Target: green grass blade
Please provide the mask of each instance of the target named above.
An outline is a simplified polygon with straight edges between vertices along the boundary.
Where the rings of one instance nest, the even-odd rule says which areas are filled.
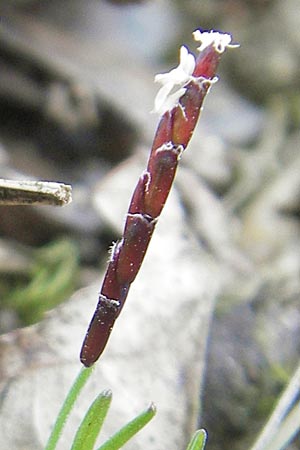
[[[101,393],[94,401],[87,412],[80,425],[75,436],[71,450],[92,450],[94,447],[97,438],[100,432],[111,402],[112,394],[110,390],[108,390]]]
[[[90,376],[92,372],[92,367],[88,368],[82,368],[79,374],[75,380],[64,402],[58,415],[51,434],[46,445],[45,450],[54,450],[61,435],[64,426],[68,416],[73,407],[76,400],[85,384]]]
[[[197,430],[193,436],[186,450],[204,450],[206,441],[207,439],[207,434],[205,430],[203,429],[199,430]]]
[[[267,423],[253,445],[250,450],[265,450],[269,448],[269,443],[274,440],[274,436],[276,436],[281,425],[291,408],[291,407],[295,402],[299,394],[300,390],[300,364],[299,364],[294,374],[290,380],[288,384],[280,398],[272,414]]]
[[[265,450],[280,450],[286,448],[289,443],[291,442],[295,435],[299,433],[300,425],[300,403],[297,403],[287,416],[283,421],[274,435],[273,439],[265,448]]]
[[[118,450],[129,440],[145,426],[154,416],[156,412],[156,408],[152,403],[147,410],[143,412],[123,427],[109,439],[101,446],[96,450]]]

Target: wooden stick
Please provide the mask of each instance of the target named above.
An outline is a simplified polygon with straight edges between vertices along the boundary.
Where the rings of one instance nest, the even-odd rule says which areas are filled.
[[[62,183],[43,181],[20,181],[0,179],[0,205],[31,205],[35,204],[44,205],[63,206],[69,204],[72,199],[72,189],[70,185],[66,185]]]

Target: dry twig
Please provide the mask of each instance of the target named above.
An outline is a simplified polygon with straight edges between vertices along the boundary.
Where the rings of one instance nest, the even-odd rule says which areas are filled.
[[[20,181],[0,179],[0,205],[30,205],[34,204],[45,205],[64,206],[71,202],[72,198],[72,189],[70,185],[66,185],[62,183],[43,181]]]

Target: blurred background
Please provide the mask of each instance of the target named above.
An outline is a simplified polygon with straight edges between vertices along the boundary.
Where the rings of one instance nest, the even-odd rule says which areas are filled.
[[[0,1],[0,177],[13,180],[28,179],[59,181],[73,185],[73,204],[63,208],[28,206],[20,207],[0,206],[0,332],[4,333],[41,320],[45,311],[68,298],[72,292],[98,279],[99,269],[107,261],[107,249],[119,231],[112,227],[109,218],[114,210],[113,203],[102,210],[98,200],[103,184],[118,167],[128,164],[135,158],[146,160],[158,118],[150,113],[157,88],[153,83],[154,75],[177,65],[179,47],[183,44],[196,51],[191,32],[198,28],[230,32],[241,46],[239,50],[227,50],[219,70],[220,82],[214,86],[206,102],[200,125],[182,162],[204,185],[212,200],[204,208],[205,220],[189,213],[200,192],[191,189],[186,181],[178,181],[189,222],[193,224],[197,238],[221,267],[230,268],[230,277],[224,281],[210,329],[200,422],[209,432],[209,449],[243,449],[250,443],[271,410],[277,397],[298,364],[300,347],[300,236],[299,232],[300,202],[300,7],[298,0],[126,0],[47,0]],[[222,211],[224,222],[215,220],[214,204]],[[296,441],[290,449],[300,448]]]

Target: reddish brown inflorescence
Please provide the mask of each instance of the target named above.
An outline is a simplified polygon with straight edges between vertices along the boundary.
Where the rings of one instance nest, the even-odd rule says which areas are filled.
[[[131,200],[122,237],[113,247],[96,309],[84,340],[80,355],[81,361],[86,367],[90,366],[99,358],[105,347],[116,319],[120,313],[124,304],[131,284],[134,280],[140,268],[157,221],[166,201],[171,188],[179,160],[191,137],[199,116],[204,99],[210,86],[215,80],[215,75],[221,55],[227,46],[230,46],[230,35],[213,32],[202,33],[198,31],[194,33],[195,40],[199,40],[203,43],[199,48],[200,52],[196,60],[182,47],[182,54],[186,61],[181,61],[179,67],[170,72],[170,80],[167,74],[157,76],[163,79],[165,87],[160,89],[168,92],[172,90],[172,85],[181,84],[178,96],[170,107],[170,97],[166,99],[167,109],[163,113],[154,140],[146,169],[139,179]],[[180,81],[175,77],[179,74]]]

